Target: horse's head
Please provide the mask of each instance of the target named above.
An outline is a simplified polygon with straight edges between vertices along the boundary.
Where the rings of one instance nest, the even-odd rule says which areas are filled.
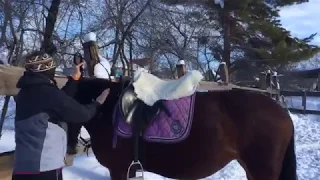
[[[115,82],[105,79],[93,78],[95,79],[91,78],[89,79],[85,78],[81,80],[80,79],[79,83],[76,95],[75,94],[75,99],[82,104],[87,104],[96,99],[105,89],[110,88],[110,93],[104,104],[102,106],[97,114],[97,115],[98,116],[88,123],[89,126],[94,123],[98,121],[102,123],[103,122],[109,124],[113,123],[112,122],[112,117],[114,108],[123,90],[128,86],[130,81],[127,79],[125,79]]]

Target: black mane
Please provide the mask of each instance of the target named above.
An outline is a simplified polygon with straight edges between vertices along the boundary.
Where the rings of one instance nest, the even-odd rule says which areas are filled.
[[[126,79],[119,82],[114,82],[107,80],[109,79],[91,78],[84,78],[80,80],[78,84],[77,91],[74,98],[80,103],[83,104],[87,104],[91,102],[97,98],[105,89],[110,88],[110,93],[108,97],[105,102],[100,109],[100,112],[105,112],[108,114],[113,114],[108,112],[113,111],[114,107],[118,101],[119,97],[119,96],[125,88],[129,85],[130,81]]]

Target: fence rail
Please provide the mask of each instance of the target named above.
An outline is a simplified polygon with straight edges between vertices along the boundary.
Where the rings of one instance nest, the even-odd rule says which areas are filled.
[[[287,96],[303,96],[316,97],[320,97],[320,91],[289,91],[281,90],[280,93],[280,95]]]
[[[279,94],[285,97],[291,96],[301,97],[302,99],[301,104],[302,108],[288,107],[288,110],[295,113],[305,114],[309,114],[320,115],[320,110],[311,110],[307,109],[307,101],[308,97],[319,97],[320,99],[320,92],[318,91],[289,91],[281,90]]]

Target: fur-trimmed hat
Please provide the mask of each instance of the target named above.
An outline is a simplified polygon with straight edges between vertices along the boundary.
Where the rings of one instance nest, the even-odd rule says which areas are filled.
[[[54,61],[53,57],[46,53],[44,53],[40,51],[36,51],[27,56],[26,55],[26,60],[25,69],[28,70],[35,72],[42,72],[47,71],[51,69],[56,68],[56,65]]]

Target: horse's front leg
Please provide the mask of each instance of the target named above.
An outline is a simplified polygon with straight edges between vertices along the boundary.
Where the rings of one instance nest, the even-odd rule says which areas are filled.
[[[78,137],[80,133],[82,125],[84,125],[81,123],[67,123],[67,138],[68,138],[67,142],[68,146],[67,153],[72,155],[77,153]]]
[[[126,170],[121,170],[117,169],[113,170],[109,169],[110,173],[111,180],[127,180],[127,174]]]

